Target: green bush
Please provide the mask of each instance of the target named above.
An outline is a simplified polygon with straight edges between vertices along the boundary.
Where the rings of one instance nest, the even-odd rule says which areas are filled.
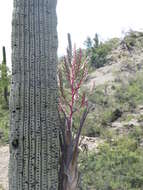
[[[102,105],[106,104],[104,103],[108,101],[106,99],[108,98],[105,96],[104,89],[104,85],[101,85],[97,87],[96,88],[92,93],[92,94],[89,95],[88,100],[94,104]]]
[[[110,50],[110,49],[107,45],[103,44],[102,43],[99,47],[92,51],[91,61],[91,65],[96,68],[99,68],[104,66],[107,61],[106,57],[108,54]]]
[[[137,142],[139,145],[143,138],[143,126],[137,126],[132,128],[131,129],[129,132],[129,137],[134,138]]]
[[[122,106],[126,106],[128,110],[136,108],[137,105],[142,104],[143,100],[143,84],[142,86],[143,77],[142,73],[140,74],[139,74],[134,78],[136,79],[131,80],[130,83],[125,85],[121,84],[121,86],[117,88],[116,95],[115,93],[115,97],[117,100],[118,104],[120,104]]]
[[[108,86],[104,85],[101,85],[97,87],[96,88],[91,95],[90,93],[88,100],[92,104],[94,108],[89,115],[86,122],[85,121],[84,135],[95,137],[96,136],[104,136],[105,138],[105,127],[109,126],[111,122],[113,122],[120,118],[122,114],[122,110],[120,107],[119,103],[115,99],[113,94],[108,94],[107,91]]]
[[[133,49],[135,46],[141,48],[139,47],[143,47],[143,32],[141,32],[130,30],[130,32],[129,30],[124,38],[124,43],[125,41],[126,45],[129,49]]]
[[[3,144],[7,144],[9,139],[9,111],[4,109],[0,109],[0,145]]]
[[[117,48],[117,47],[119,43],[119,39],[118,38],[114,38],[110,40],[103,43],[101,43],[97,46],[93,45],[92,49],[91,50],[91,65],[96,68],[98,68],[102,67],[107,63],[108,63],[107,55],[109,55],[109,54],[113,49]]]
[[[106,109],[102,112],[101,117],[101,122],[102,126],[105,126],[109,124],[107,123],[110,123],[112,119],[112,112],[113,114],[112,109]]]
[[[97,137],[101,136],[102,132],[102,128],[99,126],[95,115],[93,114],[95,113],[91,113],[91,115],[90,113],[85,122],[85,123],[82,134],[86,136],[93,137]]]
[[[90,153],[87,155],[82,154],[80,157],[80,164],[79,162],[81,172],[82,174],[81,179],[82,177],[82,190],[88,190],[86,189],[93,190],[139,190],[143,189],[143,149],[139,147],[137,142],[135,139],[128,137],[124,137],[120,139],[112,142],[114,143],[104,143],[101,147],[100,145],[99,152],[97,153]]]

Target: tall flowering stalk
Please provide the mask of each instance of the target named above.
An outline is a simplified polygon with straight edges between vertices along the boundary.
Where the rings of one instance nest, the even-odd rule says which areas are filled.
[[[89,111],[88,103],[84,92],[81,92],[81,87],[83,83],[87,76],[87,59],[83,55],[81,49],[77,51],[75,47],[72,53],[72,48],[70,36],[68,33],[68,38],[69,46],[67,50],[67,56],[63,60],[62,64],[59,69],[58,75],[59,81],[59,87],[60,95],[59,110],[61,122],[61,129],[62,133],[60,138],[61,144],[61,161],[60,166],[61,164],[60,175],[60,183],[59,190],[77,190],[78,180],[79,177],[77,164],[78,158],[78,148],[80,136],[84,123]],[[76,132],[74,132],[74,117],[78,115],[81,118],[78,124]]]

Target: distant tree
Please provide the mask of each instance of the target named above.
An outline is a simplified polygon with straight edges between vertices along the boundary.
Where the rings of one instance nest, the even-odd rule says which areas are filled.
[[[99,47],[100,43],[99,40],[99,36],[96,32],[94,39],[93,38],[94,43],[93,46],[95,49]]]
[[[84,45],[85,45],[87,49],[91,49],[93,44],[93,42],[90,37],[87,37],[87,38],[84,43]]]
[[[118,38],[114,38],[110,40],[105,42],[101,42],[99,39],[99,35],[96,33],[94,38],[93,39],[92,41],[91,38],[90,38],[85,41],[87,43],[85,43],[87,48],[86,51],[88,57],[89,55],[90,61],[89,60],[90,64],[93,68],[98,68],[102,67],[108,62],[107,57],[107,56],[111,51],[114,48],[116,48],[118,43],[119,43],[119,39]]]

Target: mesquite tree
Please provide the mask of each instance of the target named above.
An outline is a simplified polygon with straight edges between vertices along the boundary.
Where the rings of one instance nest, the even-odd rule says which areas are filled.
[[[79,149],[78,149],[80,138],[81,131],[89,111],[89,106],[84,92],[81,92],[81,87],[87,75],[87,59],[82,55],[82,50],[77,51],[74,47],[74,52],[72,52],[72,47],[71,42],[70,35],[68,35],[69,46],[67,50],[67,54],[59,68],[59,72],[58,76],[59,80],[60,100],[59,109],[60,113],[61,129],[62,132],[60,140],[61,149],[60,176],[60,183],[59,190],[76,190],[78,186],[79,179],[78,166],[78,157]],[[80,122],[74,122],[77,117]]]
[[[57,24],[56,9],[57,0],[14,0],[14,6],[12,26],[12,80],[11,85],[10,108],[11,117],[10,120],[10,153],[9,176],[9,190],[58,190],[58,173],[59,151],[59,136],[58,107],[56,70],[57,62],[57,32],[56,28]]]

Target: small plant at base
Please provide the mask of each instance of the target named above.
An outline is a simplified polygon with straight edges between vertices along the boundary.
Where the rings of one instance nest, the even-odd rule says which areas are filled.
[[[60,181],[59,190],[76,190],[78,185],[79,177],[77,164],[78,158],[78,154],[79,152],[78,147],[80,139],[80,134],[87,116],[89,112],[89,108],[88,103],[86,99],[85,92],[81,93],[81,87],[87,75],[87,59],[83,57],[81,48],[78,52],[74,47],[74,53],[72,53],[72,47],[69,33],[68,36],[69,47],[67,50],[67,57],[64,58],[62,66],[59,70],[59,76],[58,74],[59,82],[60,99],[59,106],[59,114],[61,122],[61,129],[62,133],[60,137],[61,147],[60,177]],[[79,125],[75,134],[74,129],[74,117],[76,114],[81,115],[79,121]],[[67,89],[65,87],[64,89],[63,78],[65,76]]]

